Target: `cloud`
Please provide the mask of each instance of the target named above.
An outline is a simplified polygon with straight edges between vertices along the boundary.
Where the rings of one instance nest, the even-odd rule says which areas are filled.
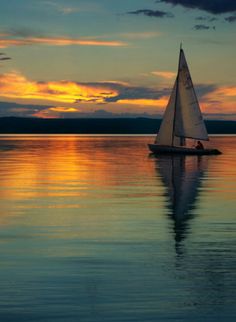
[[[225,22],[226,21],[230,23],[236,22],[236,13],[235,15],[229,16],[225,18]]]
[[[202,104],[204,111],[208,112],[209,113],[225,113],[230,114],[235,113],[236,93],[236,86],[220,86],[216,87],[215,85],[215,88],[211,91],[204,93],[206,94],[202,96]]]
[[[118,104],[129,105],[134,105],[142,107],[149,106],[154,107],[158,107],[165,108],[168,102],[168,97],[162,97],[164,98],[154,99],[122,99],[117,102]]]
[[[5,53],[0,53],[0,61],[2,61],[11,60],[11,57],[6,56]]]
[[[19,104],[12,102],[0,102],[0,117],[7,116],[32,116],[35,114],[40,112],[41,111],[51,108],[51,106],[44,106],[28,104]]]
[[[58,12],[66,15],[76,13],[80,11],[81,11],[81,9],[77,7],[65,6],[62,5],[52,1],[42,1],[42,2],[44,5],[52,7],[54,10]]]
[[[44,103],[49,101],[54,102],[71,104],[78,103],[91,103],[102,104],[121,101],[124,100],[158,100],[169,94],[169,89],[163,89],[159,90],[147,87],[136,86],[132,86],[126,83],[118,82],[98,82],[84,83],[64,80],[60,81],[39,82],[29,80],[21,74],[16,72],[13,72],[0,75],[0,96],[10,99],[42,100]]]
[[[134,118],[141,117],[156,118],[160,118],[163,113],[163,107],[161,110],[157,110],[157,104],[154,111],[150,112],[143,112],[139,110],[137,112],[129,110],[128,112],[116,111],[116,112],[109,110],[100,109],[93,111],[84,111],[77,107],[57,106],[46,106],[27,104],[21,104],[5,102],[0,102],[0,117],[12,116],[25,117],[55,118]],[[207,103],[203,103],[204,109],[208,111],[207,113],[204,113],[204,118],[211,119],[220,119],[231,120],[236,119],[235,111],[222,113],[226,109],[222,107],[220,112],[218,107],[218,113],[214,113],[214,106]],[[214,105],[221,104],[220,102],[215,102]],[[149,105],[145,105],[146,108]]]
[[[235,97],[236,99],[236,86],[224,86],[217,88],[214,92],[214,94],[221,96],[224,95],[222,96],[229,97]]]
[[[143,9],[141,9],[139,10],[127,12],[127,14],[138,15],[144,15],[150,17],[163,18],[167,17],[168,18],[172,18],[175,16],[171,13],[157,10]]]
[[[24,105],[13,103],[6,104],[5,108],[0,106],[0,116],[9,115],[47,117],[78,116],[82,109],[89,111],[99,109],[99,106],[105,106],[105,109],[110,109],[114,110],[116,107],[119,111],[140,112],[159,113],[163,111],[168,101],[171,89],[170,87],[167,88],[161,85],[157,88],[142,86],[135,86],[125,82],[114,81],[92,82],[78,82],[66,80],[41,82],[29,80],[22,74],[15,72],[0,74],[0,97],[9,101],[24,102]],[[198,84],[195,88],[202,107],[204,112],[212,114],[215,113],[235,113],[236,86],[217,86],[213,84]],[[43,106],[38,106],[40,101]]]
[[[158,100],[164,97],[169,94],[169,89],[163,88],[159,90],[155,88],[153,88],[138,86],[125,85],[117,84],[113,83],[115,84],[110,84],[112,87],[118,94],[114,96],[112,96],[105,98],[105,102],[109,103],[110,102],[117,102],[131,100],[135,101],[139,104],[138,100]]]
[[[179,5],[183,6],[187,8],[203,10],[209,12],[213,14],[221,14],[236,11],[236,1],[234,0],[160,0],[156,2],[163,2],[174,5]]]
[[[61,103],[73,104],[77,102],[88,103],[96,103],[101,104],[113,102],[117,102],[123,100],[156,100],[166,98],[170,93],[171,88],[162,87],[158,89],[156,88],[141,86],[133,86],[128,83],[116,81],[90,82],[85,83],[66,80],[45,82],[28,80],[24,75],[16,72],[0,74],[0,96],[8,98],[21,99],[51,101]],[[199,95],[204,95],[215,90],[214,85],[197,85],[196,89]]]
[[[201,99],[203,98],[210,93],[214,92],[218,87],[216,85],[212,84],[198,84],[194,86],[196,87],[195,88],[198,98]]]
[[[19,27],[17,28],[11,27],[1,34],[0,35],[2,37],[7,37],[5,38],[14,37],[20,38],[35,37],[43,37],[43,32],[42,32],[38,30],[34,30],[33,28],[23,27]]]
[[[72,113],[79,112],[79,109],[75,107],[69,107],[58,106],[54,107],[50,107],[50,110],[53,111],[60,113]]]
[[[168,71],[155,71],[151,72],[152,75],[160,77],[166,79],[171,79],[175,77],[176,75],[176,73]]]
[[[0,96],[8,98],[23,99],[39,100],[59,102],[66,103],[74,103],[77,101],[89,102],[92,101],[97,103],[102,102],[107,98],[118,95],[118,93],[107,85],[95,83],[95,84],[80,83],[69,81],[63,81],[41,82],[31,81],[19,73],[13,72],[1,75],[0,76]]]
[[[15,32],[4,33],[4,35],[0,36],[0,48],[5,48],[15,46],[23,46],[38,45],[61,46],[95,46],[118,47],[122,47],[127,46],[127,43],[121,41],[105,40],[99,40],[87,38],[82,38],[56,37],[46,37],[28,36],[24,37],[20,34]]]
[[[193,28],[193,29],[198,30],[204,30],[215,29],[214,25],[213,27],[207,25],[201,24],[197,24],[199,25],[195,25]]]
[[[161,36],[161,33],[159,32],[148,31],[146,32],[137,32],[123,33],[119,34],[120,37],[128,39],[149,39]]]
[[[0,57],[0,60],[10,60],[12,58],[10,57]]]
[[[216,17],[203,16],[199,16],[194,19],[198,21],[203,21],[212,22],[218,20]]]
[[[62,7],[58,8],[58,11],[63,13],[64,14],[69,14],[76,13],[80,11],[80,9],[75,7]]]
[[[209,120],[221,120],[236,121],[236,113],[230,113],[226,114],[220,113],[204,113],[204,119]]]
[[[46,109],[38,111],[37,116],[35,113],[33,116],[45,118],[51,117],[56,118],[97,118],[107,118],[136,118],[140,117],[151,118],[160,118],[162,113],[160,114],[156,113],[136,112],[136,113],[131,111],[127,112],[114,112],[101,109],[93,111],[82,111],[78,109],[77,108],[75,112],[68,112],[67,108],[63,107],[59,107],[51,108],[51,107]],[[62,111],[65,110],[64,112]]]
[[[11,60],[11,57],[0,57],[0,61]]]

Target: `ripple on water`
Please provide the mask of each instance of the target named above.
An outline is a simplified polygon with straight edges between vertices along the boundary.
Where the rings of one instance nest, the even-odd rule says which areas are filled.
[[[129,137],[122,136],[101,137],[100,136],[22,136],[0,137],[0,198],[1,202],[0,231],[0,256],[1,260],[0,275],[1,288],[0,295],[0,321],[110,321],[182,321],[236,321],[235,234],[235,200],[236,184],[235,149],[236,137],[213,137],[211,144],[222,150],[223,154],[218,156],[192,157],[149,157],[146,144],[153,139],[147,136]]]

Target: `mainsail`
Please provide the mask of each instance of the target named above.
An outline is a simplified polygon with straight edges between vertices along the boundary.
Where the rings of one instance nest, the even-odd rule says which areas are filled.
[[[178,74],[167,106],[159,132],[157,136],[156,143],[162,145],[167,145],[176,146],[181,145],[185,138],[189,138],[201,140],[208,140],[208,135],[201,113],[198,101],[195,92],[188,67],[183,50],[181,47],[180,52]]]

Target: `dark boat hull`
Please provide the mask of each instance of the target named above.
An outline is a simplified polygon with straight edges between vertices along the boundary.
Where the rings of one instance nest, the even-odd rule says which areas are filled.
[[[148,146],[151,152],[155,154],[173,154],[192,155],[218,155],[222,153],[219,150],[215,149],[199,149],[183,147],[176,147],[168,146],[153,144],[148,144]]]

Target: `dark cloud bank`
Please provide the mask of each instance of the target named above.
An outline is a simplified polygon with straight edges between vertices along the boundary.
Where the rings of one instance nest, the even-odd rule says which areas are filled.
[[[225,22],[226,21],[230,23],[236,22],[236,13],[233,15],[225,18]]]
[[[187,8],[198,9],[203,10],[209,12],[213,14],[219,14],[228,13],[236,11],[236,1],[234,0],[159,0],[155,2],[163,2],[174,5],[181,5]]]
[[[157,10],[145,9],[140,9],[135,11],[127,12],[127,14],[138,15],[144,15],[149,17],[162,18],[172,18],[175,16],[171,13]]]

